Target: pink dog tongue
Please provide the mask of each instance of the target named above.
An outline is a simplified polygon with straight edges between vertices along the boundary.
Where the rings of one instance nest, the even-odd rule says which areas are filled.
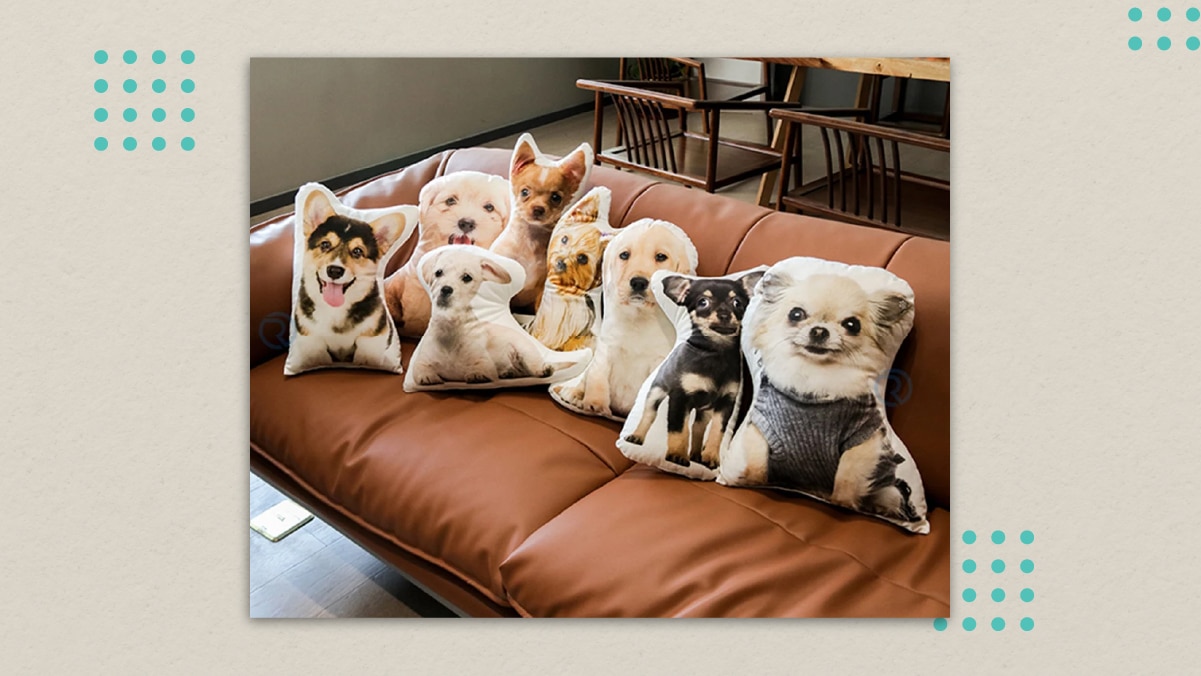
[[[465,234],[461,234],[459,235],[453,236],[452,241],[455,244],[471,244],[471,238]]]
[[[323,297],[326,303],[332,307],[340,307],[344,302],[344,285],[332,283],[326,283],[323,292]]]

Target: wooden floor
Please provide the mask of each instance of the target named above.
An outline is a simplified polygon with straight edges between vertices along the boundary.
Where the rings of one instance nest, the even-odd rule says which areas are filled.
[[[453,617],[453,613],[419,590],[396,571],[382,563],[317,518],[276,544],[250,530],[250,616],[258,618],[275,617]],[[531,130],[542,152],[562,156],[592,137],[592,112],[588,112]],[[723,137],[765,143],[767,134],[761,113],[737,113],[722,116]],[[912,170],[945,179],[950,175],[945,153],[905,155],[906,166]],[[250,475],[250,514],[251,518],[285,498],[255,476]],[[760,179],[753,178],[717,191],[721,195],[754,203]],[[807,180],[813,178],[807,168],[816,166],[821,141],[807,137],[803,144]],[[511,149],[516,144],[517,134],[484,145],[491,147]],[[292,210],[290,206],[251,218],[252,225]],[[616,142],[612,124],[606,132],[606,148]]]

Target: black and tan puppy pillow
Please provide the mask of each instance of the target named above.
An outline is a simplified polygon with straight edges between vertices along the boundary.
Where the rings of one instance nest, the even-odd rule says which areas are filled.
[[[916,533],[929,533],[923,484],[914,460],[887,420],[881,391],[898,349],[913,326],[915,296],[907,282],[881,268],[854,266],[811,258],[790,258],[773,265],[760,281],[745,316],[742,344],[754,385],[754,396],[747,414],[721,458],[719,483],[737,486],[769,486],[798,492],[845,508],[876,516]]]
[[[358,367],[401,373],[400,344],[382,294],[383,274],[388,260],[412,234],[417,225],[417,207],[409,205],[362,211],[345,206],[323,185],[312,183],[300,187],[295,200],[295,248],[289,353],[284,368],[287,376],[323,367]]]
[[[673,323],[676,333],[674,347],[643,383],[617,442],[619,450],[632,460],[697,479],[715,480],[721,455],[735,429],[743,385],[743,356],[740,343],[741,326],[753,291],[766,266],[717,278],[705,278],[659,271],[651,277],[651,286],[659,306]]]

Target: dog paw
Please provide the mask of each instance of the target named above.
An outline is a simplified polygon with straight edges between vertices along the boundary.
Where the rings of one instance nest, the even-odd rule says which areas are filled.
[[[703,458],[698,462],[702,465],[711,470],[716,470],[719,465],[718,461],[710,459],[705,459]]]
[[[434,376],[425,376],[417,379],[418,383],[423,386],[432,386],[439,385],[445,383],[441,379]]]
[[[637,445],[641,445],[644,443],[644,439],[641,435],[635,434],[630,434],[625,437],[625,441]]]
[[[466,378],[466,382],[469,384],[482,384],[491,382],[491,378],[486,375],[482,374],[469,374]]]
[[[669,462],[685,467],[687,467],[690,465],[690,461],[688,457],[672,454],[668,454],[665,459]]]
[[[555,370],[553,366],[547,365],[540,373],[540,377],[545,378],[550,377],[554,374]]]

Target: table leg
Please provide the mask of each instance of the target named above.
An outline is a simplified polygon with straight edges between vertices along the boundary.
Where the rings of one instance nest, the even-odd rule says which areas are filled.
[[[790,74],[783,100],[789,102],[796,102],[800,100],[807,71],[807,67],[794,66]],[[772,170],[762,175],[757,196],[757,201],[760,206],[771,207],[776,182],[779,170]],[[783,150],[784,139],[781,131],[782,125],[781,120],[776,120],[770,146],[779,153]]]

